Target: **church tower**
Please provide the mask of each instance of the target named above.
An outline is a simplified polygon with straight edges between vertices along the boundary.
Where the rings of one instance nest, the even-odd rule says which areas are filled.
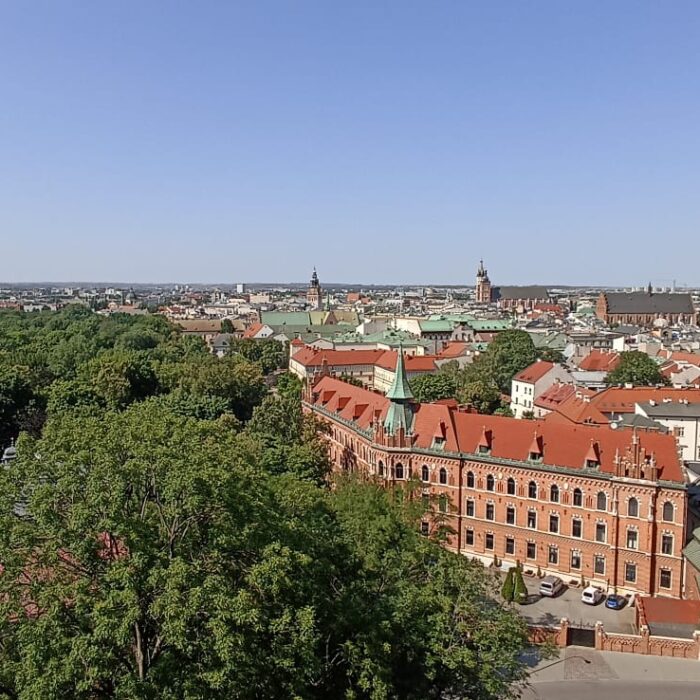
[[[481,260],[477,273],[476,282],[475,299],[477,303],[483,303],[487,304],[491,302],[491,283],[486,270],[483,264],[483,260]]]
[[[315,266],[307,293],[307,301],[311,308],[311,310],[322,310],[322,291]]]

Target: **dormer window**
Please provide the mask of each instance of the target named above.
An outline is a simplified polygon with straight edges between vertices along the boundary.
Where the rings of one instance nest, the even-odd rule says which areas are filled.
[[[487,455],[490,454],[490,448],[486,445],[480,445],[479,444],[478,449],[479,454]]]
[[[541,453],[537,452],[533,452],[531,451],[529,455],[529,460],[535,462],[539,462],[543,459]]]
[[[586,465],[585,465],[587,469],[598,469],[600,466],[600,462],[596,461],[598,460],[587,459],[586,461]]]

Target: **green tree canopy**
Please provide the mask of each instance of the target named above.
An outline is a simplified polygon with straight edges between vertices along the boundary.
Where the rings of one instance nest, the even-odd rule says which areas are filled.
[[[410,383],[411,389],[416,400],[420,402],[432,402],[442,399],[455,398],[457,389],[457,383],[455,375],[448,372],[440,372],[433,374],[424,374],[412,379]]]
[[[379,485],[348,478],[329,491],[289,474],[273,475],[262,465],[252,437],[229,430],[223,419],[203,421],[172,412],[156,398],[96,416],[71,411],[50,419],[40,440],[23,437],[12,469],[0,471],[0,625],[0,695],[25,699],[72,698],[283,698],[503,698],[513,696],[524,673],[520,654],[527,638],[523,620],[497,602],[497,591],[480,566],[420,536],[410,500],[398,501]]]
[[[630,351],[620,353],[620,361],[617,367],[608,373],[606,381],[609,385],[624,384],[629,383],[640,386],[655,385],[668,385],[668,379],[662,375],[657,364],[647,354],[640,351]]]

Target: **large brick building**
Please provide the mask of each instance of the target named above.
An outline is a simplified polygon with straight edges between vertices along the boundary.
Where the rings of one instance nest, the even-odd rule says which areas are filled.
[[[385,396],[324,375],[305,391],[304,408],[329,424],[329,450],[336,469],[358,471],[396,485],[415,477],[422,482],[424,494],[432,496],[440,520],[451,527],[446,545],[456,552],[506,566],[521,562],[527,571],[559,574],[564,580],[589,581],[612,590],[676,597],[685,596],[683,554],[687,517],[685,480],[672,435],[522,420],[462,412],[449,403],[415,404],[399,354],[394,382]],[[422,526],[427,535],[435,525],[435,518],[427,516]]]
[[[663,321],[672,324],[682,323],[693,324],[698,320],[691,295],[686,293],[670,293],[654,292],[650,286],[647,291],[637,292],[602,292],[598,299],[596,307],[596,316],[608,324],[631,324],[645,326],[649,326],[658,321]]]

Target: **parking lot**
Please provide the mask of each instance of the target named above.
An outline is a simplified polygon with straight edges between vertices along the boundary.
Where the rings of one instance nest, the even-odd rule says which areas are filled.
[[[581,588],[568,587],[555,598],[541,597],[538,592],[540,579],[525,579],[530,595],[530,602],[519,607],[519,611],[532,625],[550,626],[559,624],[561,618],[566,617],[573,627],[593,627],[597,621],[601,621],[608,632],[629,633],[634,633],[635,609],[628,604],[621,610],[611,610],[605,607],[604,601],[594,606],[584,604],[581,600]]]

